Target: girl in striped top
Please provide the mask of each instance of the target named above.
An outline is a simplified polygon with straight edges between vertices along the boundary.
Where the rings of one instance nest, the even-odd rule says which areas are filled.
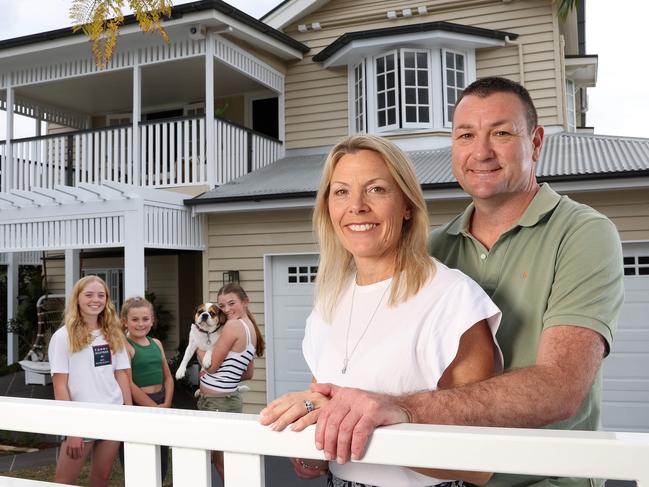
[[[240,381],[252,378],[254,370],[254,355],[261,357],[264,351],[265,343],[253,315],[249,309],[249,298],[239,283],[228,283],[219,290],[217,297],[217,305],[228,317],[212,352],[212,365],[201,373],[198,409],[225,412],[242,412],[242,402],[239,390]],[[223,452],[213,452],[212,460],[219,474],[223,479]],[[197,358],[201,363],[205,352],[197,349]]]

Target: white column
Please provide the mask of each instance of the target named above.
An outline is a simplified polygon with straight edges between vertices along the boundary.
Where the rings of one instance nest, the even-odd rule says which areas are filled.
[[[12,147],[14,116],[14,92],[12,86],[8,84],[6,94],[6,132],[5,136],[6,144],[6,157],[4,163],[4,172],[2,180],[2,191],[6,192],[12,189],[16,189],[16,182],[14,178],[17,173],[14,169],[14,164],[12,152]]]
[[[205,125],[206,135],[206,151],[207,173],[208,184],[211,186],[216,186],[215,136],[214,83],[214,70],[215,42],[213,34],[208,34],[205,40],[206,45],[205,54],[205,113],[206,121]]]
[[[133,103],[132,112],[132,153],[133,175],[134,175],[133,184],[139,185],[143,184],[140,180],[141,168],[140,129],[139,124],[141,120],[141,69],[140,65],[136,63],[133,68]]]
[[[65,271],[65,287],[66,305],[74,285],[80,279],[80,250],[76,249],[65,250],[65,261],[64,265]]]
[[[19,282],[19,274],[18,253],[12,252],[7,254],[7,319],[8,321],[14,318],[17,308],[17,302]],[[7,335],[7,365],[11,365],[19,360],[18,353],[18,336],[8,330]]]
[[[124,299],[134,296],[143,296],[146,288],[145,280],[144,237],[143,205],[139,204],[137,211],[129,211],[125,213],[124,222]]]

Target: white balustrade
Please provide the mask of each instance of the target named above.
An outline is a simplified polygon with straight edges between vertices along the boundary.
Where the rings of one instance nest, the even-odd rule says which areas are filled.
[[[264,486],[264,455],[323,459],[322,453],[314,448],[314,426],[299,433],[288,431],[278,433],[260,425],[255,415],[108,405],[2,397],[0,401],[0,430],[79,436],[125,441],[125,482],[127,487],[159,486],[159,444],[172,446],[173,481],[175,486],[210,486],[209,450],[225,451],[226,486]],[[441,426],[404,424],[376,430],[366,453],[361,461],[365,463],[537,475],[611,479],[637,481],[639,487],[649,487],[649,434]]]
[[[206,126],[204,118],[192,117],[146,122],[140,126],[140,148],[133,148],[132,126],[122,126],[70,132],[64,134],[13,140],[11,144],[11,156],[7,152],[7,144],[0,142],[0,178],[2,182],[1,191],[52,188],[57,185],[101,184],[111,182],[157,187],[222,184],[268,165],[278,159],[283,150],[281,142],[224,120],[216,119],[214,136],[215,140],[215,181],[208,181],[206,150]],[[134,150],[140,150],[140,167],[134,167]]]

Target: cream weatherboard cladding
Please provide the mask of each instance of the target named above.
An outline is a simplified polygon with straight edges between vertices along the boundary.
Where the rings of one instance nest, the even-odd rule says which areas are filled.
[[[325,69],[311,58],[346,32],[411,24],[415,22],[443,21],[519,34],[517,41],[523,44],[525,85],[530,91],[539,109],[540,123],[547,125],[563,125],[563,119],[561,75],[559,58],[560,52],[558,26],[552,2],[544,0],[533,0],[522,2],[509,2],[480,0],[456,2],[441,1],[427,2],[428,14],[424,16],[414,15],[408,19],[386,20],[386,10],[400,11],[413,5],[405,1],[383,2],[372,0],[332,0],[319,10],[304,17],[283,29],[286,33],[311,47],[311,51],[300,61],[289,67],[286,79],[286,140],[288,149],[304,147],[330,145],[348,133],[348,85],[346,68]],[[520,75],[517,45],[504,48],[476,50],[477,77],[497,74],[519,81]],[[298,32],[298,24],[310,25],[318,21],[322,26],[322,30]]]
[[[311,225],[311,210],[287,210],[283,211],[220,214],[210,215],[208,219],[208,248],[206,252],[207,276],[205,286],[207,298],[214,299],[223,279],[223,271],[237,269],[240,273],[241,283],[249,294],[251,301],[251,309],[264,333],[265,318],[264,313],[264,275],[263,258],[264,254],[299,253],[309,253],[317,251]],[[649,194],[644,189],[632,190],[568,194],[572,199],[588,204],[609,217],[618,228],[622,241],[637,240],[649,240]],[[265,363],[264,359],[257,359],[255,376],[251,383],[252,391],[244,395],[246,412],[257,412],[266,404]],[[433,227],[444,224],[465,209],[469,199],[452,200],[436,200],[428,202],[430,220]]]

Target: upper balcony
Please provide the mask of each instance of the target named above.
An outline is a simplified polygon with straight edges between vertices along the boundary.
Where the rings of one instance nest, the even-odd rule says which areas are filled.
[[[219,185],[270,164],[280,156],[284,146],[278,139],[219,118],[214,119],[213,130],[207,133],[205,116],[196,115],[143,122],[138,124],[137,137],[133,137],[133,125],[125,124],[95,129],[80,130],[44,136],[16,139],[9,144],[0,140],[0,191],[5,192],[17,190],[30,191],[40,188],[53,188],[57,185],[76,186],[80,183],[102,184],[106,182],[115,182],[150,187],[209,186]],[[213,160],[207,158],[208,140],[212,142],[214,149]]]

